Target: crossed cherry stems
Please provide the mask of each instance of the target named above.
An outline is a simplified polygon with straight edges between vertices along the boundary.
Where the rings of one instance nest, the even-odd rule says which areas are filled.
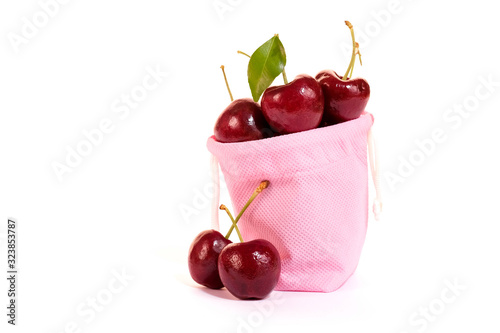
[[[269,185],[269,181],[263,180],[259,185],[245,205],[235,219],[233,217],[231,213],[227,207],[223,204],[220,205],[219,209],[225,211],[229,217],[232,223],[232,225],[227,233],[225,237],[228,240],[234,229],[235,229],[239,238],[240,242],[244,242],[243,238],[237,225],[238,222],[245,211],[256,197]]]

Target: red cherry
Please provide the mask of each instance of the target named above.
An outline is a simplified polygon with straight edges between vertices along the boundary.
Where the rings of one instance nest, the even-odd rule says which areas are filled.
[[[261,104],[263,113],[270,126],[276,131],[281,134],[293,133],[312,129],[318,127],[323,116],[324,102],[323,94],[320,85],[315,79],[308,75],[303,74],[298,76],[292,81],[284,85],[270,87],[266,89],[262,97]]]
[[[269,186],[269,181],[266,180],[261,182],[235,219],[225,205],[221,205],[220,209],[226,211],[233,224],[226,237],[229,237],[233,228],[238,232],[241,243],[233,243],[226,246],[219,255],[218,264],[219,273],[221,280],[230,293],[241,299],[261,299],[267,296],[274,288],[278,282],[281,269],[281,262],[279,254],[277,250],[269,241],[261,239],[244,242],[238,229],[237,224],[242,215],[252,202],[259,194],[263,190]]]
[[[241,98],[233,101],[221,114],[217,120],[214,129],[214,134],[217,141],[226,143],[256,140],[272,136],[272,132],[262,113],[261,107],[250,98]]]
[[[220,277],[222,282],[229,292],[239,299],[262,299],[269,295],[278,283],[281,270],[281,262],[279,254],[277,250],[269,241],[262,239],[258,239],[242,243],[233,243],[226,246],[219,255],[218,266]]]
[[[239,142],[256,140],[275,135],[267,123],[263,115],[259,104],[249,98],[245,98],[234,100],[229,86],[223,64],[221,68],[230,98],[231,102],[221,114],[217,120],[214,129],[214,135],[217,141],[225,143]]]
[[[367,81],[362,78],[348,78],[344,81],[337,73],[332,70],[323,70],[316,75],[316,79],[319,83],[322,89],[325,103],[323,120],[330,124],[334,124],[358,118],[366,108],[370,95],[370,87]]]
[[[332,70],[325,70],[318,73],[316,77],[322,89],[325,101],[325,109],[322,124],[330,125],[358,118],[366,108],[370,95],[370,87],[367,81],[361,78],[351,78],[357,54],[362,65],[361,56],[359,50],[359,45],[355,40],[353,25],[348,21],[344,21],[350,30],[353,44],[353,49],[350,63],[343,77],[340,76]]]
[[[217,265],[219,255],[223,249],[225,247],[232,242],[224,237],[222,234],[214,230],[206,230],[197,235],[197,236],[193,241],[189,249],[188,262],[189,271],[193,280],[200,284],[212,289],[219,289],[223,287],[219,274]]]

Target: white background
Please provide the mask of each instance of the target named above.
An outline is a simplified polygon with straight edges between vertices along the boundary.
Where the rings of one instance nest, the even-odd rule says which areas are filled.
[[[401,0],[389,17],[379,14],[393,8],[391,0],[363,1],[220,1],[231,8],[220,16],[211,1],[120,1],[74,0],[62,5],[46,24],[16,48],[10,40],[14,34],[21,36],[25,18],[32,22],[42,9],[36,0],[3,1],[0,6],[0,170],[1,268],[6,271],[5,236],[7,217],[17,218],[19,229],[18,327],[6,325],[7,284],[4,278],[0,284],[1,332],[157,332],[202,330],[206,332],[301,332],[307,329],[329,332],[498,332],[499,262],[499,107],[500,82],[498,33],[500,25],[495,4],[490,0],[460,1]],[[351,44],[344,19],[351,20],[361,44],[363,67],[356,65],[354,74],[368,79],[372,90],[367,110],[375,114],[375,128],[380,151],[384,206],[383,221],[377,222],[370,217],[368,234],[358,270],[343,288],[331,294],[275,292],[266,302],[237,301],[224,290],[214,292],[197,286],[190,278],[185,258],[189,244],[197,233],[210,227],[210,208],[204,190],[210,185],[209,158],[205,145],[217,117],[229,102],[219,65],[224,64],[235,97],[251,96],[246,81],[246,58],[235,53],[238,48],[249,53],[278,32],[288,55],[287,73],[290,80],[301,72],[313,75],[327,67],[344,73],[349,60],[341,46]],[[85,139],[83,131],[95,130],[103,119],[111,119],[114,127],[80,164],[58,179],[52,163],[65,163],[68,146],[74,149]],[[113,112],[113,103],[142,83],[148,67],[170,73],[128,116]],[[415,141],[428,140],[435,129],[441,129],[447,137],[423,158]],[[108,284],[118,288],[113,275],[123,271],[131,278],[120,291],[110,295]],[[452,108],[465,105],[473,111],[458,119]],[[96,296],[107,304],[92,311],[87,302]],[[403,169],[401,161],[411,159],[420,163],[413,170]],[[466,290],[448,291],[448,283],[457,283]],[[431,318],[426,319],[417,313],[430,307]],[[481,79],[498,82],[488,90]],[[401,176],[392,187],[386,176]],[[222,202],[230,204],[227,193],[222,193]],[[180,213],[189,207],[192,214]]]

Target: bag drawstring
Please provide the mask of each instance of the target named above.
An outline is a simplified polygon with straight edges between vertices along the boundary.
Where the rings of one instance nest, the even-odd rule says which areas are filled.
[[[372,177],[375,189],[375,194],[376,196],[374,200],[373,207],[373,211],[375,219],[379,222],[382,211],[383,204],[382,203],[382,198],[380,185],[379,164],[378,156],[378,152],[375,140],[373,133],[373,129],[371,128],[368,134],[368,147],[370,164]]]
[[[219,231],[219,209],[220,193],[219,164],[217,158],[212,153],[211,160],[211,176],[213,185],[212,208],[211,214],[212,214],[211,220],[212,222],[212,229]]]

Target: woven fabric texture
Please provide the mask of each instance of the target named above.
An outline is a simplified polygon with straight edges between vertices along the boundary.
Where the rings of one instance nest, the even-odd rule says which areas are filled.
[[[235,215],[239,212],[261,181],[269,180],[270,184],[244,213],[238,225],[245,240],[263,238],[273,243],[279,251],[282,261],[282,271],[276,290],[332,292],[344,284],[356,269],[364,242],[367,228],[368,212],[367,134],[373,123],[373,115],[365,113],[357,119],[332,126],[260,140],[237,143],[221,143],[216,141],[213,136],[208,139],[207,148],[218,160],[229,191]]]

